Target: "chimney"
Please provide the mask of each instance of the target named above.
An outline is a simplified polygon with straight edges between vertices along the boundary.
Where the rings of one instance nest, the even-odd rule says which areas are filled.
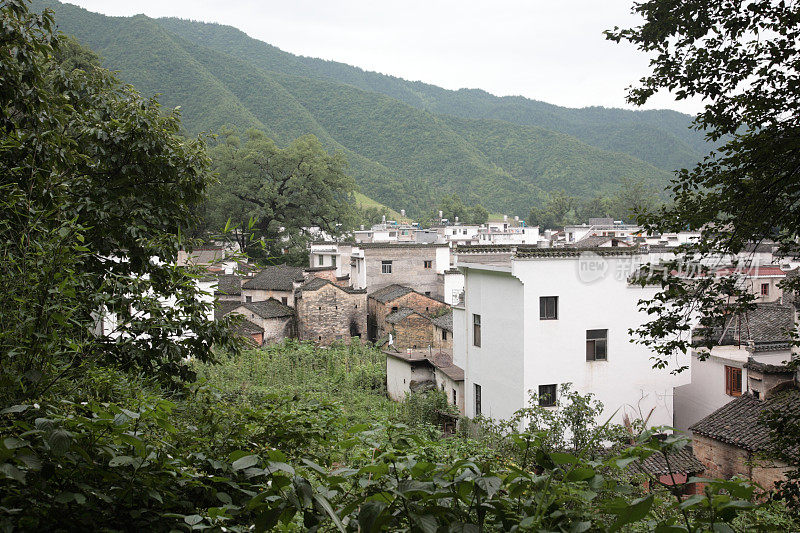
[[[406,213],[405,209],[401,209],[400,213],[402,217],[405,217]]]
[[[460,217],[456,216],[455,215],[454,220],[457,224],[459,220],[459,218]]]
[[[444,218],[443,217],[443,211],[441,210],[439,210],[438,214],[440,219]]]

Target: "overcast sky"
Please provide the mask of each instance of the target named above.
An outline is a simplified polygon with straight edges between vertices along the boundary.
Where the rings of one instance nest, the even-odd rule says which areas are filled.
[[[172,16],[235,26],[255,38],[260,39],[291,53],[334,60],[411,80],[419,80],[450,89],[479,88],[497,95],[520,95],[567,107],[601,106],[632,108],[625,101],[626,87],[648,72],[648,59],[631,46],[606,41],[601,31],[638,22],[629,11],[632,0],[458,0],[406,0],[402,1],[358,0],[68,0],[87,9],[110,15],[130,15],[142,13],[152,17]],[[701,106],[696,102],[677,102],[668,94],[659,94],[645,108],[668,108],[694,114]]]

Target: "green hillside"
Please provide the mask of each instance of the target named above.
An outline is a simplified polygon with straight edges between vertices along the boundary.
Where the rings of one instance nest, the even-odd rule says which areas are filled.
[[[367,71],[343,63],[293,55],[249,36],[234,27],[170,18],[157,20],[164,27],[171,32],[208,47],[242,57],[256,66],[272,71],[331,79],[363,89],[388,95],[415,107],[463,118],[504,120],[509,122],[540,127],[574,136],[586,143],[608,150],[626,153],[665,170],[671,170],[693,164],[709,151],[703,134],[689,129],[691,117],[671,110],[636,111],[596,107],[570,109],[518,96],[498,97],[477,89],[448,90],[432,85]]]
[[[448,91],[433,86],[366,72],[346,65],[293,56],[230,27],[172,19],[151,19],[142,15],[128,18],[102,16],[68,4],[36,1],[34,8],[53,7],[60,30],[76,37],[99,54],[106,65],[145,94],[158,94],[165,107],[181,106],[185,130],[194,134],[232,125],[241,129],[260,128],[282,145],[308,132],[317,136],[327,150],[343,152],[362,193],[395,210],[406,209],[411,216],[429,211],[443,195],[455,193],[468,202],[480,202],[492,211],[524,215],[553,189],[563,189],[580,199],[613,192],[624,178],[664,184],[677,161],[699,158],[690,134],[678,135],[678,122],[688,123],[686,116],[671,112],[635,112],[599,109],[571,110],[519,98],[498,98],[481,91]],[[663,114],[663,127],[653,118]]]

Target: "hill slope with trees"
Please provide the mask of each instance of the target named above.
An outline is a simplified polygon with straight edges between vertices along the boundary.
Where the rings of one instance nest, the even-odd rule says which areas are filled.
[[[414,216],[428,211],[445,195],[458,194],[467,204],[479,202],[492,211],[526,215],[532,205],[541,204],[555,188],[582,199],[615,192],[625,180],[643,181],[660,188],[669,180],[669,170],[699,160],[695,134],[686,129],[690,118],[673,112],[636,112],[598,108],[573,110],[520,98],[499,98],[478,90],[447,91],[438,87],[367,72],[345,65],[296,56],[257,40],[232,27],[174,19],[152,19],[145,16],[109,17],[50,0],[33,2],[34,9],[52,8],[60,30],[70,34],[102,56],[104,64],[146,94],[158,94],[166,107],[181,107],[184,127],[188,133],[218,132],[226,125],[264,130],[281,147],[306,134],[314,134],[326,150],[342,152],[349,164],[349,171],[364,194],[396,210],[405,209]]]

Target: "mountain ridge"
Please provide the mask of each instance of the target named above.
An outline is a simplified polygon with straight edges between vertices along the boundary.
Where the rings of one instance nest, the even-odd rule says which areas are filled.
[[[603,122],[617,111],[598,108],[571,110],[519,97],[497,97],[476,89],[454,91],[366,71],[338,63],[295,56],[249,36],[233,27],[175,19],[153,19],[146,16],[109,17],[64,3],[35,0],[35,8],[52,7],[59,28],[95,50],[107,65],[145,94],[160,93],[164,106],[181,106],[186,130],[192,134],[233,125],[243,130],[253,126],[263,130],[281,145],[309,132],[317,136],[326,148],[343,152],[363,193],[384,204],[416,214],[429,210],[440,195],[456,193],[469,202],[480,202],[493,211],[526,215],[530,207],[545,200],[552,189],[562,189],[581,198],[612,194],[623,179],[638,179],[662,186],[668,181],[671,162],[698,157],[690,136],[685,139],[675,136],[675,117],[689,118],[672,111],[618,111],[672,117],[663,128],[625,116],[623,127]],[[593,143],[555,129],[528,123],[536,120],[560,124],[560,129],[581,128],[583,137],[592,137]],[[341,70],[340,79],[364,71],[367,80],[358,85],[335,78],[336,72],[321,73],[321,65],[330,63],[328,70]],[[642,144],[641,132],[657,139],[661,152]],[[527,108],[517,123],[488,115],[514,118],[515,105]],[[644,148],[660,168],[633,155]],[[459,117],[459,108],[462,114],[479,114],[481,118]],[[411,105],[391,92],[409,101],[416,97],[418,105]],[[480,108],[480,99],[491,103]]]

